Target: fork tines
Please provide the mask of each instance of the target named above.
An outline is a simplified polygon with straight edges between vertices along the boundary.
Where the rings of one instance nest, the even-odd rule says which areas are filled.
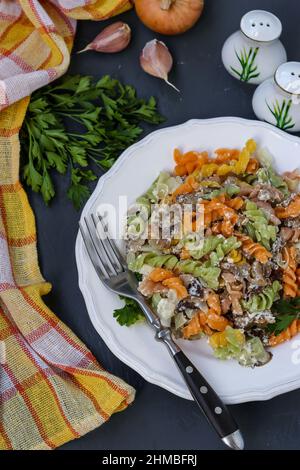
[[[79,224],[81,233],[89,256],[98,274],[102,278],[109,278],[121,273],[127,268],[120,252],[113,239],[109,237],[108,226],[104,225],[103,216],[91,214],[84,217],[83,219],[85,223],[86,229],[84,228],[82,223]]]

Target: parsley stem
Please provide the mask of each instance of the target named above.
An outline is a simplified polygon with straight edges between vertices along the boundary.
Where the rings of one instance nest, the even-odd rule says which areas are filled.
[[[93,152],[97,154],[101,154],[99,155],[103,154],[103,149],[100,149],[89,147],[88,146],[87,150]]]
[[[78,115],[69,114],[61,112],[56,112],[57,115],[63,116],[73,120],[74,121],[78,123],[83,124],[82,121],[82,120],[75,118],[77,117],[74,117]]]
[[[84,134],[80,133],[68,133],[69,136],[78,138],[78,137],[82,139],[83,137],[84,139]]]
[[[101,161],[100,161],[94,157],[89,154],[89,158],[98,166],[103,169],[104,168],[101,164]]]
[[[58,114],[63,115],[69,118],[70,117],[77,116],[81,117],[84,113],[83,110],[77,109],[79,110],[74,110],[72,107],[72,114],[70,115],[70,110],[66,109],[67,110],[57,110],[55,111],[57,115]],[[68,110],[69,112],[67,112]]]

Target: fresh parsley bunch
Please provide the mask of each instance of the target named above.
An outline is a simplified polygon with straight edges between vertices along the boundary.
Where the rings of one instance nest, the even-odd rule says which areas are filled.
[[[164,120],[157,110],[155,98],[151,97],[148,101],[138,98],[134,88],[108,76],[95,82],[90,76],[64,76],[58,81],[34,93],[31,100],[20,135],[22,160],[22,177],[32,190],[41,194],[47,205],[55,195],[55,189],[52,178],[52,171],[62,175],[69,173],[70,182],[67,194],[77,210],[90,195],[89,183],[97,178],[94,171],[95,165],[104,170],[109,169],[123,150],[138,140],[143,130],[139,125],[143,122],[158,124]]]

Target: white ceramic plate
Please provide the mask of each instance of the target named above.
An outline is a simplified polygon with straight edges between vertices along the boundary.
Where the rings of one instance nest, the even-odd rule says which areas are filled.
[[[109,203],[114,204],[118,213],[118,195],[127,195],[130,204],[149,187],[161,170],[173,168],[173,148],[178,147],[184,151],[191,149],[211,151],[219,147],[242,147],[247,139],[254,138],[260,146],[267,147],[276,159],[276,163],[278,171],[291,170],[300,165],[300,140],[285,133],[265,123],[234,118],[218,118],[206,120],[192,120],[182,125],[156,131],[124,152],[110,171],[101,177],[94,192],[83,210],[82,216],[95,211],[99,203]],[[113,310],[122,305],[118,298],[103,287],[99,281],[85,250],[80,234],[76,243],[76,256],[79,275],[79,283],[92,323],[109,348],[118,358],[138,372],[148,381],[162,387],[179,396],[192,399],[171,358],[163,345],[155,341],[153,330],[144,323],[129,328],[119,326],[112,314]],[[292,359],[296,347],[300,348],[300,342],[292,341],[273,349],[274,356],[272,361],[264,367],[252,369],[240,367],[235,361],[220,361],[214,358],[211,350],[204,340],[191,342],[180,340],[179,344],[227,404],[258,400],[263,400],[300,387],[300,364],[296,364]]]

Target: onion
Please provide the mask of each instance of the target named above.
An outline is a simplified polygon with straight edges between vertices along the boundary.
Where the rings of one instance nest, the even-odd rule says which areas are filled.
[[[167,35],[174,35],[183,33],[191,28],[198,20],[202,13],[204,5],[204,0],[134,0],[136,12],[141,21],[150,29],[156,32]]]

